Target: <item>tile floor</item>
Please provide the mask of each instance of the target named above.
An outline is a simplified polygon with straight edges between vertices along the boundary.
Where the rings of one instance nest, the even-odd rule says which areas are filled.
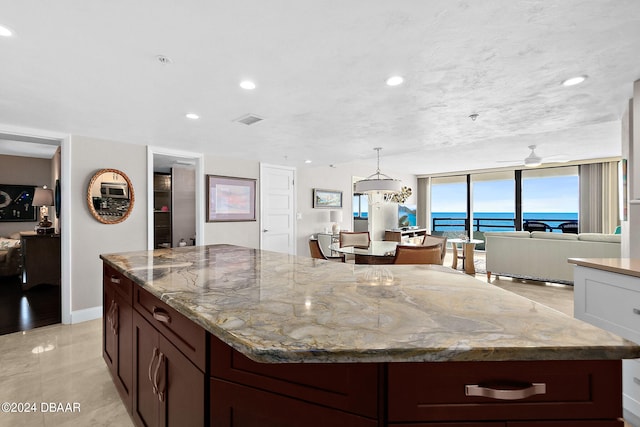
[[[133,424],[120,399],[103,360],[101,350],[101,319],[73,325],[56,325],[0,336],[0,402],[35,402],[39,411],[35,413],[0,413],[0,426],[27,426],[32,427],[49,426],[94,426],[129,427]],[[524,282],[508,279],[492,280],[492,284],[534,300],[572,316],[573,308],[573,290],[571,286],[553,285],[536,282]],[[80,412],[70,413],[41,413],[42,402],[80,404]],[[486,283],[486,276],[478,273],[477,278]]]
[[[121,401],[102,358],[101,341],[101,319],[71,325],[54,325],[6,335],[0,337],[0,402],[30,402],[36,404],[37,413],[6,413],[0,410],[0,426],[26,426],[30,427],[51,426],[134,426]],[[42,412],[42,403],[50,403],[79,404],[80,412],[60,413]]]

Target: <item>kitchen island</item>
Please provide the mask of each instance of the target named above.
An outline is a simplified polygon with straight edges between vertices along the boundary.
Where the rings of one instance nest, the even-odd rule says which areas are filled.
[[[103,255],[104,264],[104,356],[125,404],[138,425],[285,426],[381,426],[385,425],[438,426],[621,426],[621,359],[640,357],[640,347],[613,334],[516,295],[442,266],[376,266],[345,264],[227,245],[205,246]]]

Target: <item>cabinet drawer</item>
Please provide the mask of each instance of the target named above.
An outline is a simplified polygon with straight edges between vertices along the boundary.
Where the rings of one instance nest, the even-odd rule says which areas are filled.
[[[418,422],[431,421],[500,420],[571,419],[575,420],[590,419],[616,419],[622,416],[621,389],[621,361],[537,361],[515,362],[454,362],[432,363],[391,363],[388,368],[389,402],[389,421]],[[467,387],[477,385],[485,389],[511,390],[524,389],[534,383],[544,385],[545,391],[531,396],[509,400],[473,395]]]
[[[254,362],[216,338],[211,336],[211,376],[284,395],[372,418],[377,418],[378,404],[381,394],[379,388],[382,382],[383,368],[381,364],[366,363],[308,364],[287,363],[279,364]]]
[[[623,360],[623,390],[624,394],[635,401],[640,402],[640,359],[635,359],[631,360]]]
[[[586,321],[635,342],[640,342],[640,290],[638,290],[638,279],[619,274],[597,271],[591,269],[575,268],[577,286],[574,293],[575,305],[575,317]]]
[[[135,297],[134,302],[134,308],[161,333],[171,342],[202,371],[205,371],[206,363],[206,333],[204,329],[151,294],[138,286],[134,288]]]
[[[104,277],[103,275],[104,286],[109,286],[122,296],[129,305],[133,305],[133,282],[108,264],[104,263],[103,271]]]
[[[212,379],[210,386],[211,391],[210,414],[210,425],[218,427],[246,426],[265,427],[325,427],[329,426],[352,427],[376,427],[380,424],[375,420],[370,419],[314,404],[241,385],[230,383],[224,380]]]

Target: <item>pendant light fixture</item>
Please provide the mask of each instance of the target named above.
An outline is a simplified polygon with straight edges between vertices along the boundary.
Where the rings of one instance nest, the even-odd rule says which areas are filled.
[[[373,149],[377,152],[377,169],[375,173],[364,179],[356,182],[354,186],[354,192],[356,193],[367,194],[369,203],[371,205],[392,201],[392,197],[401,190],[401,181],[392,178],[380,172],[380,153],[381,147],[377,147]]]

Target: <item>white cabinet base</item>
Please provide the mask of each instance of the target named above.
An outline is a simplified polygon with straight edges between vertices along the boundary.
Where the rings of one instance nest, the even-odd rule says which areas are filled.
[[[640,278],[581,266],[574,266],[574,317],[614,333],[626,339],[640,343]],[[640,422],[640,359],[623,360],[623,409]]]

